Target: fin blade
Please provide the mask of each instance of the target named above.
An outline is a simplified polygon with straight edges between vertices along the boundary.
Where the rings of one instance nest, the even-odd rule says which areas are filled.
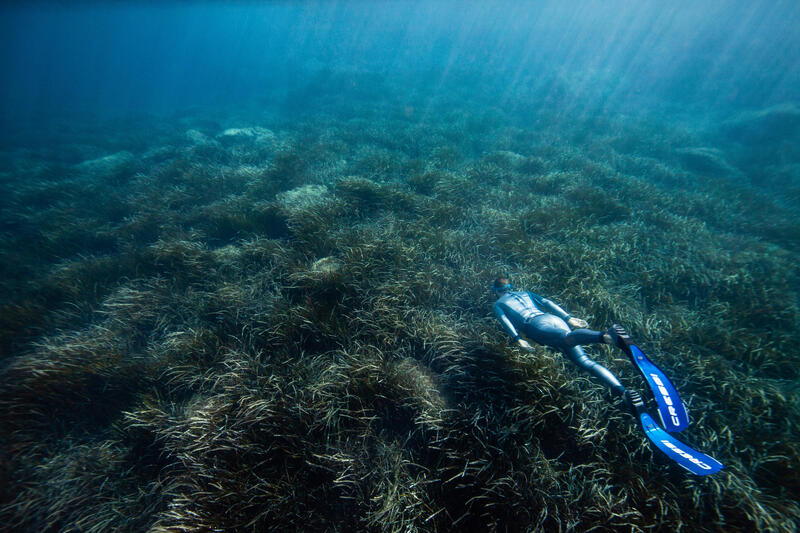
[[[638,416],[646,435],[655,446],[671,459],[684,468],[694,474],[702,476],[716,473],[724,467],[722,463],[707,455],[692,448],[673,437],[657,424],[649,414],[643,412]]]
[[[651,361],[647,358],[639,347],[630,342],[629,346],[631,358],[647,382],[653,393],[658,407],[658,412],[665,429],[672,432],[681,431],[687,427],[689,422],[687,411],[675,387],[663,372]]]

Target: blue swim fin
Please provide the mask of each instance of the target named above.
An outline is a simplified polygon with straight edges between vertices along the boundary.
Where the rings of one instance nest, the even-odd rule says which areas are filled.
[[[715,459],[692,448],[673,437],[657,424],[648,413],[642,412],[638,417],[647,437],[653,444],[671,459],[687,470],[697,475],[707,475],[715,473],[722,469],[723,465]]]
[[[617,346],[625,352],[640,372],[648,384],[655,398],[658,408],[658,413],[665,430],[672,432],[681,431],[688,426],[688,413],[675,387],[663,372],[651,361],[645,355],[640,348],[633,343],[629,336],[621,326],[615,325],[609,331]]]
[[[627,390],[626,397],[628,404],[638,418],[646,436],[662,452],[679,465],[694,474],[702,476],[715,473],[723,468],[722,463],[707,455],[694,449],[673,437],[657,424],[645,409],[643,400],[638,392]]]

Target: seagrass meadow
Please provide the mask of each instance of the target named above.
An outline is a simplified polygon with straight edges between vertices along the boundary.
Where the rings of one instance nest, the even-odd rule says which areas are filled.
[[[800,514],[798,301],[800,110],[789,104],[733,115],[704,128],[642,116],[511,100],[501,107],[478,95],[452,93],[435,99],[386,90],[376,79],[328,72],[322,96],[293,115],[248,109],[194,109],[181,114],[114,121],[65,119],[37,136],[6,144],[0,157],[2,189],[0,352],[0,523],[4,531],[643,531],[795,531]],[[549,348],[526,354],[510,343],[491,314],[490,281],[509,271],[515,286],[543,293],[598,329],[622,323],[674,381],[688,407],[692,424],[680,438],[724,462],[724,471],[705,478],[691,476],[649,446],[635,420],[606,390]],[[644,384],[621,352],[594,345],[588,352],[641,392]]]
[[[800,59],[800,8],[796,0],[625,1],[391,0],[128,2],[0,2],[0,533],[178,533],[745,532],[796,533],[800,527]],[[510,339],[493,313],[492,281],[506,274],[516,288],[540,293],[599,331],[619,323],[673,382],[689,412],[689,427],[674,437],[725,464],[715,475],[694,476],[655,447],[622,400],[556,350],[537,345],[529,352]],[[616,347],[594,343],[585,351],[644,397],[654,415],[655,399],[632,361]]]

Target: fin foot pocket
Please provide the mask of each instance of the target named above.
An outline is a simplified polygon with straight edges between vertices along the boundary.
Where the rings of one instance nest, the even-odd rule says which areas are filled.
[[[618,324],[613,324],[608,330],[606,334],[608,335],[614,345],[618,347],[630,355],[630,351],[629,347],[632,341],[630,337],[624,328]]]
[[[642,397],[640,393],[636,391],[628,389],[625,393],[625,401],[627,406],[631,412],[634,416],[638,416],[644,409],[644,402]]]

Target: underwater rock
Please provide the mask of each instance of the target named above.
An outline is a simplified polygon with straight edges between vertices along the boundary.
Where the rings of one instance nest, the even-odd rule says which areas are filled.
[[[344,263],[336,257],[332,256],[325,256],[313,262],[309,268],[302,268],[292,273],[290,277],[295,287],[314,291],[317,299],[317,304],[321,303],[323,299],[322,295],[327,294],[334,298],[338,291],[338,287],[343,280],[344,272]]]
[[[717,177],[737,175],[739,172],[726,161],[722,152],[716,149],[704,147],[696,147],[677,150],[677,154],[683,167],[687,170],[704,175]]]
[[[217,136],[217,139],[226,144],[230,144],[246,142],[251,142],[258,145],[273,146],[277,140],[276,136],[271,130],[260,127],[247,127],[245,128],[231,128],[227,129]]]
[[[723,135],[734,141],[750,144],[779,143],[786,140],[800,141],[800,108],[792,104],[782,104],[759,111],[742,113],[735,118],[723,123],[720,128]]]
[[[319,185],[309,184],[280,193],[276,197],[277,202],[284,208],[289,210],[300,209],[307,209],[315,207],[325,203],[329,200],[328,188],[323,185]]]
[[[132,169],[135,160],[133,154],[127,151],[122,151],[99,158],[85,161],[75,166],[75,169],[81,174],[89,176],[118,176]]]
[[[190,129],[185,132],[185,136],[190,143],[196,145],[201,145],[211,143],[212,141],[209,137],[198,130],[194,129]]]
[[[332,256],[328,256],[319,259],[314,262],[311,267],[311,272],[316,273],[324,277],[337,275],[343,267],[343,263],[337,258]]]

